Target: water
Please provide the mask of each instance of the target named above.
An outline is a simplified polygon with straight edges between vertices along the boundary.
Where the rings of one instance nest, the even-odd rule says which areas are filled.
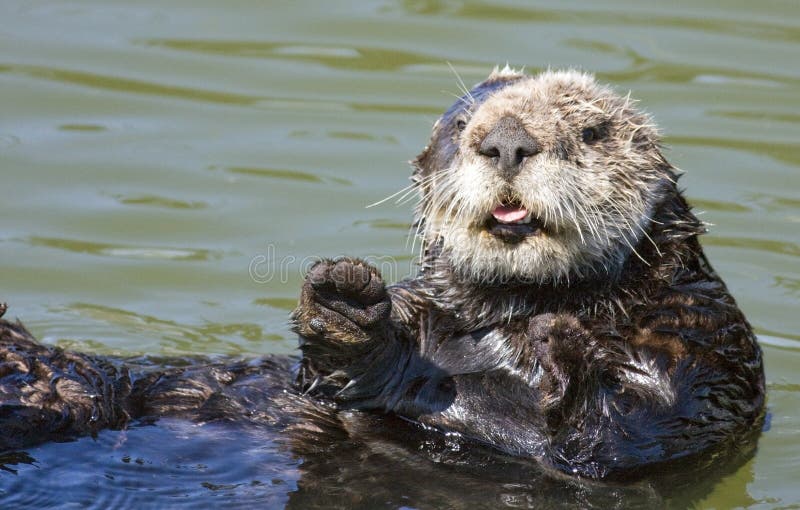
[[[349,2],[155,1],[52,1],[4,0],[0,6],[0,293],[39,339],[69,348],[111,354],[189,354],[253,355],[294,352],[295,342],[286,323],[300,284],[302,267],[315,256],[347,254],[399,261],[389,278],[407,276],[412,252],[406,241],[411,206],[364,207],[407,185],[408,161],[425,145],[431,124],[459,90],[448,62],[471,84],[483,79],[493,65],[508,62],[532,71],[547,67],[580,66],[638,98],[664,129],[670,161],[687,172],[682,181],[703,219],[715,225],[703,244],[759,334],[766,356],[771,423],[754,458],[699,496],[698,508],[783,508],[800,506],[800,375],[800,234],[800,5],[796,1],[584,2],[353,1]],[[0,498],[15,503],[131,506],[181,501],[281,507],[306,496],[297,457],[258,439],[256,431],[230,442],[224,431],[173,422],[61,444],[44,445],[0,463],[17,472],[0,471]],[[467,490],[444,491],[429,499],[409,487],[406,500],[389,506],[467,506],[482,494],[487,505],[527,506],[525,495],[500,490],[502,479],[476,476]],[[421,461],[412,468],[441,483],[449,474]],[[375,487],[392,485],[393,475],[387,470]]]

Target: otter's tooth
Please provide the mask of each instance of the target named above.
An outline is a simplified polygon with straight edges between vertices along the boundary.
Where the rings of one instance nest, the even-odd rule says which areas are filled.
[[[513,223],[518,224],[527,224],[531,222],[532,218],[532,212],[528,212],[528,214],[522,219],[515,222]]]

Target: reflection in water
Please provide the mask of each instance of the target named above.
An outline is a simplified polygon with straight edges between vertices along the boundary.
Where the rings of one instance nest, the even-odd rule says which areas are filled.
[[[274,411],[254,411],[249,424],[220,422],[198,423],[181,419],[162,419],[154,424],[140,423],[125,431],[103,431],[95,439],[83,438],[71,443],[52,443],[22,452],[0,454],[0,496],[7,505],[47,507],[75,503],[95,508],[192,507],[224,503],[228,507],[346,508],[649,508],[682,508],[705,497],[720,479],[734,472],[753,455],[753,443],[743,439],[737,459],[711,467],[697,464],[654,474],[650,479],[622,484],[592,482],[544,471],[534,462],[507,456],[459,437],[429,431],[396,417],[352,412],[335,413],[309,407],[308,413],[291,406],[276,411],[284,416],[276,423]],[[752,478],[752,470],[740,470],[728,498],[741,503],[749,500],[744,487]]]

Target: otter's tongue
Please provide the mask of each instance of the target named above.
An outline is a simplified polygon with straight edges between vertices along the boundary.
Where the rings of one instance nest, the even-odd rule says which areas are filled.
[[[524,207],[498,205],[492,212],[493,217],[499,222],[505,223],[509,223],[521,220],[527,216],[528,212]]]

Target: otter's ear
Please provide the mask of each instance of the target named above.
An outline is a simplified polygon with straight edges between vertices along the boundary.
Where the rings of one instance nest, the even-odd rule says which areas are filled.
[[[439,133],[441,122],[441,117],[434,124],[430,141],[416,158],[409,163],[413,166],[413,171],[411,177],[412,182],[417,183],[421,181],[425,176],[429,175],[433,172],[434,162],[434,145]]]
[[[413,168],[412,174],[410,178],[415,184],[420,182],[424,177],[430,173],[429,168],[429,162],[431,155],[431,146],[427,145],[424,149],[423,152],[416,156],[416,158],[410,162]]]

